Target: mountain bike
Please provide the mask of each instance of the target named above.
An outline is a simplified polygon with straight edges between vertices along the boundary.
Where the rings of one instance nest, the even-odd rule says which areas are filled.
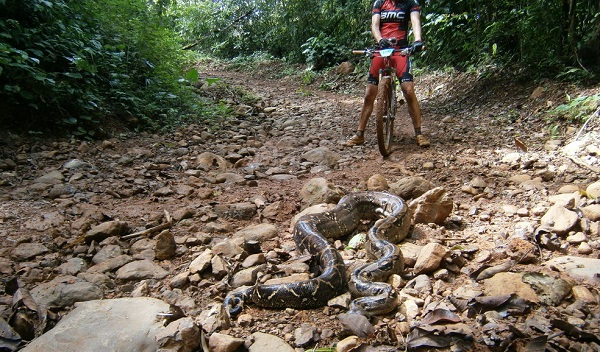
[[[395,70],[390,64],[390,58],[395,52],[399,52],[403,56],[409,56],[410,48],[402,49],[389,48],[387,49],[376,49],[352,50],[352,54],[363,54],[370,58],[378,56],[384,58],[384,68],[379,70],[379,79],[378,90],[374,106],[374,112],[376,119],[376,132],[379,152],[384,157],[391,155],[391,147],[393,140],[393,131],[398,102],[397,97],[397,78]],[[401,103],[405,100],[401,99]]]

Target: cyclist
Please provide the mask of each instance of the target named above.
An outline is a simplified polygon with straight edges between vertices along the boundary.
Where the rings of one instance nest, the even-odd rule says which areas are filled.
[[[380,49],[392,47],[391,38],[396,38],[395,48],[409,48],[410,53],[421,51],[424,45],[422,39],[420,13],[420,6],[417,0],[376,0],[373,7],[372,14],[371,32]],[[395,67],[398,78],[401,83],[401,88],[406,99],[409,113],[414,127],[416,142],[420,147],[428,147],[430,143],[427,137],[422,134],[421,127],[421,109],[415,93],[413,77],[410,71],[410,60],[408,56],[403,56],[398,52],[391,57],[391,64]],[[360,114],[360,118],[356,134],[345,143],[350,146],[360,145],[364,143],[364,131],[373,109],[375,98],[376,100],[379,71],[383,66],[384,60],[380,57],[374,57],[371,63],[363,105]],[[414,40],[412,45],[408,46],[408,27],[411,23]]]

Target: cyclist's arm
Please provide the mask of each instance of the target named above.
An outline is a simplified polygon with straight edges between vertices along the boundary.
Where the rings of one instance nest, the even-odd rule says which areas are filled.
[[[374,38],[377,43],[383,38],[381,34],[380,29],[381,15],[379,14],[376,14],[372,15],[372,21],[371,28],[372,34]]]
[[[421,21],[420,16],[420,12],[418,11],[412,11],[410,15],[411,20],[412,32],[414,37],[414,41],[422,41]]]

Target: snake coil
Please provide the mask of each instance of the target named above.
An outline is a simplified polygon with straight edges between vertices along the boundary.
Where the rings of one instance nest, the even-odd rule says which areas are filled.
[[[229,293],[223,303],[230,315],[236,315],[240,313],[246,301],[250,301],[259,306],[269,308],[284,308],[309,309],[325,306],[329,300],[345,292],[348,286],[355,299],[350,303],[350,312],[365,315],[375,315],[390,312],[397,307],[397,292],[392,286],[384,282],[392,274],[403,271],[403,259],[401,251],[395,244],[407,236],[410,225],[410,214],[405,202],[398,196],[381,192],[357,192],[344,196],[333,210],[302,216],[295,225],[293,235],[298,250],[307,253],[316,258],[320,268],[320,275],[309,280],[282,284],[259,284]],[[363,265],[352,273],[348,285],[345,274],[345,266],[339,252],[329,243],[328,238],[337,238],[347,235],[356,229],[363,219],[378,219],[368,233],[367,253],[377,260]]]

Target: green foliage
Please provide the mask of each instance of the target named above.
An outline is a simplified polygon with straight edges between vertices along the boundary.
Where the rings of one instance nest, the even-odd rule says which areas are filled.
[[[9,127],[42,128],[61,126],[69,128],[76,134],[92,138],[102,127],[101,119],[113,116],[128,121],[144,121],[149,125],[160,125],[162,119],[181,114],[182,108],[194,110],[189,82],[181,80],[186,57],[174,32],[163,25],[162,18],[143,0],[83,0],[79,1],[61,0],[6,0],[0,4],[0,92],[4,108],[25,118],[17,121],[5,121],[4,125]]]
[[[469,0],[427,2],[422,8],[423,27],[428,49],[424,58],[427,64],[437,68],[449,65],[461,69],[485,67],[486,70],[519,66],[528,68],[533,75],[545,76],[562,73],[562,77],[579,81],[584,75],[573,75],[576,71],[564,69],[568,67],[587,65],[587,78],[591,78],[590,70],[600,70],[600,3],[591,0],[577,1],[571,0],[559,2],[548,0],[540,0],[525,2],[503,1],[485,2]]]
[[[344,46],[341,46],[336,43],[334,39],[321,33],[318,36],[309,38],[301,47],[306,58],[306,62],[311,69],[320,70],[342,61],[347,57],[347,54],[350,49]]]
[[[598,113],[598,109],[600,108],[600,94],[596,94],[591,96],[581,96],[573,99],[568,94],[566,97],[566,102],[556,107],[547,113],[550,121],[565,121],[563,122],[578,124],[583,123],[588,119],[592,117],[594,113]]]

